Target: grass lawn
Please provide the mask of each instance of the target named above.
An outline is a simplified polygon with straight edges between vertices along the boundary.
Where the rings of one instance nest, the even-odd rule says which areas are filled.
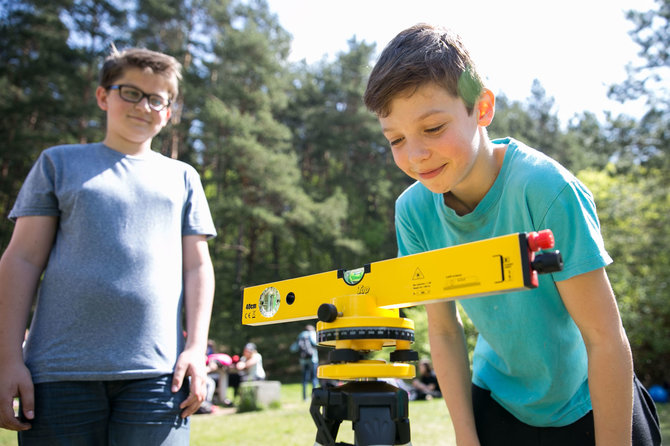
[[[300,384],[283,384],[282,389],[282,403],[280,408],[261,411],[227,415],[201,415],[193,417],[191,445],[196,446],[216,445],[235,446],[257,445],[296,446],[301,445],[310,446],[314,444],[316,428],[309,412],[310,401],[302,401]],[[442,399],[411,402],[409,411],[413,445],[455,446],[452,428],[448,418],[446,407]],[[344,421],[340,427],[337,441],[354,444],[354,434],[350,422]]]
[[[284,384],[282,388],[282,403],[280,408],[239,414],[223,413],[208,415],[196,415],[192,417],[191,446],[209,446],[213,445],[232,446],[262,445],[285,446],[310,446],[314,444],[316,428],[309,413],[309,401],[302,401],[300,384]],[[409,412],[412,434],[412,442],[414,446],[450,446],[455,445],[453,433],[445,405],[441,398],[430,401],[418,401],[410,402]],[[658,404],[663,437],[666,441],[670,439],[670,404]],[[353,443],[353,433],[350,422],[344,421],[341,426],[337,440],[341,442]],[[16,433],[0,429],[0,446],[16,445]]]

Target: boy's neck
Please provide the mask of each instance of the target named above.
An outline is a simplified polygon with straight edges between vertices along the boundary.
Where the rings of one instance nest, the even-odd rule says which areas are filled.
[[[462,190],[448,191],[443,194],[443,199],[446,206],[454,210],[458,216],[463,216],[472,212],[486,195],[495,182],[502,166],[507,147],[507,145],[495,145],[491,144],[490,140],[486,139],[481,151],[474,174],[469,183],[476,186],[470,188],[467,184]]]
[[[103,141],[104,145],[109,148],[125,155],[135,156],[139,156],[147,154],[151,151],[151,139],[141,144],[132,143],[124,141],[115,140],[107,136]]]
[[[463,216],[472,212],[478,203],[470,204],[465,202],[460,199],[450,191],[443,194],[444,204],[448,207],[454,210],[458,216]]]

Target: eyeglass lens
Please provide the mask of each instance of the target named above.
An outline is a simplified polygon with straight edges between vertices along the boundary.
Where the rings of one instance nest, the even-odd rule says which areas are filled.
[[[157,111],[159,111],[168,106],[170,101],[156,94],[147,94],[136,88],[129,86],[121,85],[110,87],[119,90],[119,93],[122,99],[132,103],[138,103],[145,97],[147,96],[149,107]]]

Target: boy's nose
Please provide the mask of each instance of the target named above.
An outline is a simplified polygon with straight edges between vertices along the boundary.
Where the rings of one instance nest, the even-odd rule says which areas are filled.
[[[424,144],[416,142],[418,143],[411,144],[409,152],[409,158],[410,162],[415,163],[427,159],[430,155],[430,151]]]
[[[149,98],[147,97],[143,97],[139,102],[135,103],[135,107],[138,107],[143,109],[147,111],[151,111],[152,110],[149,105]]]

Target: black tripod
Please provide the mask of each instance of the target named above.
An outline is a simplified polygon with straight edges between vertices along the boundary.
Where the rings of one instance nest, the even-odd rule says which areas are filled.
[[[344,420],[352,421],[352,426],[355,433],[355,446],[386,445],[390,446],[394,445],[411,446],[408,413],[408,397],[407,393],[383,381],[353,381],[334,388],[318,388],[313,390],[310,412],[317,427],[315,446],[353,446],[347,443],[335,443],[340,424]]]

